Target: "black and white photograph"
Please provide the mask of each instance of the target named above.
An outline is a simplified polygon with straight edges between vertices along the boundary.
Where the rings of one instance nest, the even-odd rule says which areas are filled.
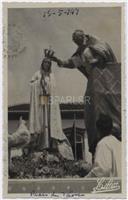
[[[6,176],[8,184],[7,193],[13,195],[21,194],[21,196],[28,193],[34,197],[41,196],[41,193],[76,193],[81,194],[92,193],[112,194],[116,193],[120,195],[124,192],[122,184],[125,170],[123,171],[124,162],[122,153],[123,143],[125,139],[124,128],[123,122],[124,118],[123,107],[124,109],[122,74],[124,70],[123,55],[123,4],[84,4],[79,6],[71,4],[35,4],[34,5],[27,3],[20,4],[16,3],[6,3],[5,6],[6,13],[4,21],[5,41],[4,58],[6,62],[4,69],[6,72],[6,95],[7,119],[5,119],[7,125],[5,134],[7,143],[4,148],[6,155]]]

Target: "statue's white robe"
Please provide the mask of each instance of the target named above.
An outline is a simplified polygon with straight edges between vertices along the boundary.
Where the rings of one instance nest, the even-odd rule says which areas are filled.
[[[57,100],[57,92],[56,88],[55,79],[53,73],[51,73],[50,76],[50,78],[47,77],[46,79],[48,87],[48,89],[50,92],[51,100],[52,100],[50,104],[50,136],[51,138],[56,140],[58,148],[59,151],[62,156],[67,159],[72,160],[74,159],[71,146],[67,138],[63,132],[62,128],[61,117],[60,112],[59,103]],[[39,70],[38,72],[35,73],[31,80],[30,84],[31,88],[30,101],[30,106],[29,123],[29,127],[30,133],[33,133],[42,134],[42,130],[41,129],[43,121],[43,107],[41,103],[40,102],[40,96],[42,93],[42,89],[40,83],[41,78],[41,74]],[[47,138],[45,138],[49,136],[45,136],[44,140],[45,140],[47,144]],[[46,144],[45,144],[46,146],[48,145]]]

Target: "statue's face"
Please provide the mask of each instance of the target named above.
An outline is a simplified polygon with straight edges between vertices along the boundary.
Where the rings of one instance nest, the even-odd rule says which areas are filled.
[[[73,34],[72,39],[78,46],[82,45],[84,42],[84,35],[80,34]]]
[[[51,64],[50,60],[44,60],[43,63],[42,67],[45,72],[49,72],[51,68]]]

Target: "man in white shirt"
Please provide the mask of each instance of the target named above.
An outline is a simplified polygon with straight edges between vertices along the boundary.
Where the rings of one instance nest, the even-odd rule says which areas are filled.
[[[95,155],[94,164],[91,171],[89,173],[86,177],[121,177],[121,143],[116,137],[111,134],[112,132],[113,125],[112,120],[108,115],[101,114],[99,118],[96,123],[96,126],[98,130],[99,134],[100,140],[97,145]]]

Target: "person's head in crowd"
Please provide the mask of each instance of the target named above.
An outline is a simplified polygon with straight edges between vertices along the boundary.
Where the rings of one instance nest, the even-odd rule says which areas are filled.
[[[98,120],[96,121],[96,125],[98,132],[99,139],[102,139],[104,137],[112,134],[113,123],[112,119],[109,115],[101,114],[100,113]]]
[[[51,70],[51,62],[50,58],[45,57],[42,62],[41,66],[41,70],[43,70],[45,72],[49,72],[50,74]]]
[[[121,128],[118,124],[114,123],[113,124],[112,135],[116,137],[120,142],[121,140]]]

